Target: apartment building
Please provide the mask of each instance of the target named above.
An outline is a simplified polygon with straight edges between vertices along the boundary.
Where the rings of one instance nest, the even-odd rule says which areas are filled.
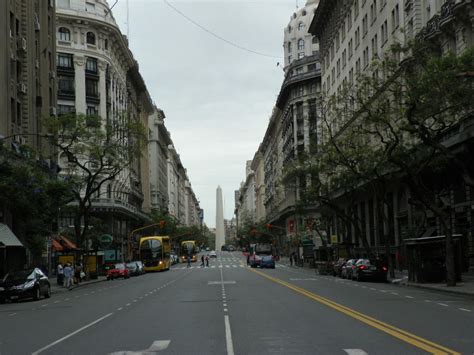
[[[98,116],[107,124],[114,125],[124,121],[126,117],[147,127],[149,115],[153,113],[153,105],[135,59],[128,46],[127,38],[121,34],[120,30],[106,1],[102,0],[89,1],[81,0],[58,0],[57,5],[56,18],[58,99],[57,114],[75,113]],[[130,230],[137,226],[149,221],[149,217],[144,213],[151,210],[148,155],[146,151],[140,158],[133,159],[132,164],[121,172],[116,178],[101,189],[93,201],[93,213],[106,222],[117,242],[124,243]],[[65,227],[72,225],[72,215],[63,214],[61,224]],[[62,165],[67,166],[67,156],[58,158]],[[123,137],[124,145],[128,141]]]
[[[51,148],[44,136],[48,132],[44,131],[41,121],[43,117],[47,117],[56,113],[56,92],[55,25],[56,21],[54,1],[30,0],[5,0],[0,3],[0,23],[2,40],[0,44],[0,82],[2,94],[0,100],[0,135],[3,143],[14,144],[27,144],[49,159],[51,158]]]
[[[441,53],[449,51],[456,54],[460,53],[473,45],[473,27],[472,16],[465,16],[473,13],[472,2],[460,0],[353,0],[349,1],[335,0],[321,0],[308,30],[319,39],[322,74],[322,91],[328,97],[338,92],[344,84],[352,85],[357,79],[357,74],[369,71],[372,59],[381,57],[395,42],[404,43],[416,37],[437,45]],[[390,254],[403,253],[403,239],[414,236],[417,229],[425,230],[424,237],[442,233],[436,218],[428,213],[426,220],[418,218],[422,213],[410,202],[410,190],[405,186],[394,182],[389,189],[389,193],[392,197],[388,205],[389,225],[384,225],[377,207],[377,202],[374,196],[361,194],[353,204],[343,203],[339,206],[342,210],[353,211],[361,221],[361,228],[371,247],[383,254],[383,232],[388,228],[394,231],[394,239],[390,243]],[[474,243],[472,232],[473,211],[462,206],[472,205],[472,198],[468,187],[461,183],[462,179],[453,171],[448,173],[452,184],[448,198],[452,213],[451,219],[453,232],[461,234],[464,257],[469,259],[471,266],[474,265]],[[338,238],[339,243],[343,241],[355,246],[354,251],[361,247],[361,241],[356,238],[353,228],[335,217],[330,233]],[[469,150],[472,143],[469,139],[469,126],[462,126],[442,143],[448,146],[457,146]],[[336,118],[332,118],[337,127],[343,127]]]

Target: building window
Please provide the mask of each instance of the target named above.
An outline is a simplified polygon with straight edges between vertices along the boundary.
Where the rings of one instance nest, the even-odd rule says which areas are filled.
[[[363,52],[363,67],[366,68],[368,66],[369,62],[369,51],[368,47],[366,47]]]
[[[105,50],[108,50],[108,39],[105,39],[104,42],[104,46]]]
[[[362,23],[363,32],[363,36],[364,38],[368,31],[368,20],[367,13],[363,18]]]
[[[57,60],[57,66],[58,68],[62,68],[73,69],[73,56],[72,54],[58,53]]]
[[[355,37],[355,48],[359,48],[358,47],[360,43],[360,29],[358,26],[355,32],[354,39]]]
[[[305,26],[306,25],[302,22],[301,21],[298,25],[298,30],[300,31],[304,30]]]
[[[68,95],[74,94],[75,90],[74,79],[74,77],[66,76],[59,76],[58,79],[58,90],[59,95],[63,94]]]
[[[399,5],[397,4],[392,11],[391,15],[392,19],[392,31],[393,31],[399,27]]]
[[[360,72],[361,68],[361,62],[359,57],[356,62],[356,74],[358,74]]]
[[[90,79],[86,79],[86,96],[93,97],[98,97],[98,84],[97,80]]]
[[[289,52],[291,53],[292,49],[292,43],[290,42],[289,41],[287,45],[288,51]]]
[[[298,42],[298,50],[304,50],[305,46],[305,43],[303,39],[299,39]]]
[[[292,55],[289,55],[288,58],[288,64],[291,64],[292,60]]]
[[[300,67],[296,69],[296,74],[302,74],[303,72],[303,67]]]
[[[58,39],[61,41],[65,41],[70,42],[71,40],[71,34],[68,28],[62,27],[61,26],[58,30]]]
[[[58,104],[57,109],[58,107],[58,114],[59,116],[68,114],[76,112],[75,111],[75,106],[71,105],[64,105]]]
[[[318,38],[315,36],[313,36],[312,39],[312,43],[314,44],[318,44]]]
[[[353,42],[352,38],[351,38],[348,44],[348,55],[349,59],[352,57],[353,53]]]
[[[359,0],[354,0],[354,20],[358,17],[359,13]]]
[[[378,40],[377,35],[376,33],[372,39],[372,56],[375,57],[378,55]]]
[[[89,116],[97,116],[98,112],[97,107],[93,106],[87,106],[86,114]]]
[[[338,59],[336,64],[337,70],[337,77],[339,77],[341,72],[341,61],[342,60]]]
[[[88,57],[86,61],[86,70],[87,72],[96,74],[98,73],[97,60],[96,58],[92,58]]]
[[[292,27],[290,26],[288,26],[288,32],[291,33],[292,31]]]
[[[94,33],[92,32],[87,32],[86,36],[86,40],[87,44],[94,45],[96,44],[96,37]]]
[[[347,53],[345,48],[342,54],[342,68],[345,68],[346,67],[347,59]]]
[[[387,20],[385,20],[381,27],[381,35],[382,47],[388,40],[388,25]]]
[[[377,14],[377,7],[376,0],[373,0],[373,1],[370,7],[371,23],[371,24],[376,20]]]
[[[300,59],[304,57],[305,55],[305,53],[303,52],[299,52],[298,55],[298,59]]]

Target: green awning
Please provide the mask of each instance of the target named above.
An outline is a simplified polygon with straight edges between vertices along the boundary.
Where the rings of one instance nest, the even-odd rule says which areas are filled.
[[[0,246],[13,247],[23,247],[23,245],[6,224],[0,223]]]

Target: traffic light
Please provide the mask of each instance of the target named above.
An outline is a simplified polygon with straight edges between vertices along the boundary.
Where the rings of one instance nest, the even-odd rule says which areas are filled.
[[[269,230],[273,228],[273,225],[268,223],[267,225],[266,223],[266,228]]]

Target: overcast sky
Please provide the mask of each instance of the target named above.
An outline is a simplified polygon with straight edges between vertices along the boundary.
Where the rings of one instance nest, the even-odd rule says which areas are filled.
[[[174,10],[163,0],[129,0],[129,23],[130,45],[152,98],[158,107],[164,110],[166,117],[165,122],[201,206],[204,210],[205,222],[210,228],[215,226],[216,189],[219,184],[222,188],[224,199],[224,218],[232,219],[234,209],[234,192],[245,177],[245,162],[252,159],[264,135],[270,115],[283,79],[283,70],[276,65],[283,62],[283,31],[296,7],[296,0],[217,0],[211,1],[189,0],[168,0],[170,4],[199,24],[228,41],[245,48],[280,58],[272,58],[254,54],[234,47],[202,30]],[[112,11],[123,33],[127,34],[126,0],[119,0]],[[299,5],[303,6],[305,1],[299,0]],[[108,0],[110,5],[116,0]]]

